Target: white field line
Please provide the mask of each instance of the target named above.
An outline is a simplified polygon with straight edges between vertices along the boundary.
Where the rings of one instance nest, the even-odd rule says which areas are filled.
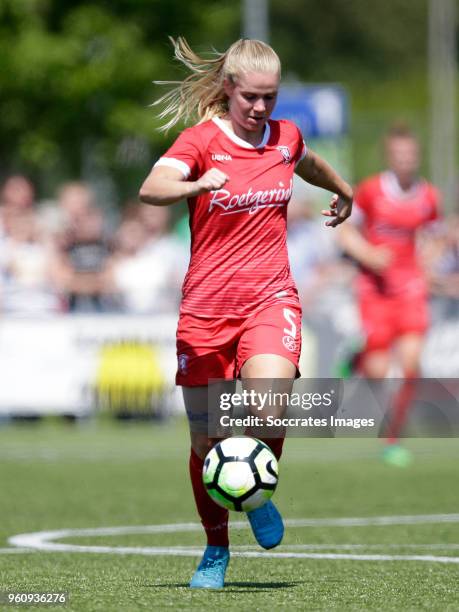
[[[25,548],[0,548],[0,554],[5,554],[26,553],[35,553],[36,551],[35,549]]]
[[[244,552],[239,553],[235,552],[233,556],[254,557],[287,558],[321,559],[336,560],[375,561],[420,561],[429,562],[452,563],[459,564],[459,557],[424,555],[388,555],[366,554],[352,554],[318,553],[298,553],[290,552],[282,553]]]
[[[359,550],[396,549],[410,549],[417,550],[421,549],[432,550],[459,550],[459,544],[449,543],[440,544],[434,543],[415,544],[409,543],[393,544],[389,543],[355,544],[335,544],[329,543],[327,544],[281,544],[276,549],[277,551],[300,550],[309,550],[313,551],[318,550]],[[257,545],[231,545],[231,550],[240,550],[244,551],[251,550],[258,550],[261,548]],[[196,548],[192,546],[188,548]]]
[[[398,544],[382,543],[380,544],[303,544],[281,545],[277,548],[278,552],[301,550],[308,550],[312,551],[321,550],[352,550],[397,549],[438,550],[459,550],[459,544],[450,543],[438,544],[433,543],[417,544]],[[170,551],[175,550],[185,555],[191,551],[193,556],[198,549],[194,546],[176,546],[172,547],[147,547],[142,550],[156,551],[160,549]],[[35,548],[27,548],[11,547],[9,548],[0,548],[0,554],[34,553],[41,549]],[[233,555],[240,552],[259,551],[260,547],[257,545],[232,545],[231,550]],[[121,547],[115,547],[115,549],[109,547],[101,547],[106,550],[109,548],[111,552],[115,552]],[[137,554],[140,548],[138,547],[131,547]],[[91,551],[95,548],[91,546]],[[266,553],[261,553],[262,557]],[[155,552],[153,554],[159,554]]]
[[[434,514],[430,515],[411,515],[389,516],[351,518],[311,519],[289,519],[285,521],[286,525],[293,527],[310,527],[333,526],[339,527],[358,526],[373,526],[396,525],[408,525],[436,523],[455,523],[459,522],[459,514]]]
[[[409,515],[339,518],[286,519],[284,522],[287,527],[313,527],[334,526],[338,527],[363,526],[405,525],[424,524],[459,523],[459,513],[453,514]],[[201,531],[202,527],[200,523],[188,522],[183,523],[135,526],[107,527],[80,529],[67,529],[55,531],[48,531],[12,536],[9,541],[25,536],[29,537],[36,536],[43,540],[70,537],[101,536],[110,536],[136,534],[188,532]],[[248,529],[250,524],[246,521],[232,521],[230,525],[232,529]]]
[[[61,543],[54,540],[72,537],[108,536],[156,533],[174,533],[200,531],[203,527],[198,523],[178,523],[176,524],[91,528],[87,529],[68,529],[21,534],[9,538],[8,543],[15,548],[9,549],[0,549],[0,553],[41,551],[46,552],[69,552],[78,553],[163,555],[174,556],[199,556],[203,553],[201,548],[189,546],[154,547],[108,546],[84,546]],[[386,544],[347,544],[333,545],[323,544],[287,545],[283,547],[283,551],[273,552],[264,552],[248,550],[249,546],[241,550],[233,549],[233,556],[264,558],[293,558],[372,561],[419,561],[449,563],[459,563],[459,557],[412,554],[367,554],[294,552],[295,549],[312,550],[336,550],[355,549],[416,547],[420,548],[457,549],[459,544]],[[295,527],[314,527],[331,526],[342,527],[455,523],[459,522],[459,514],[435,514],[349,518],[313,519],[287,519],[284,524]],[[232,528],[245,529],[249,527],[248,522],[237,521],[231,524]]]
[[[459,557],[424,555],[353,554],[327,553],[275,552],[241,551],[234,551],[231,556],[253,558],[284,558],[336,560],[371,561],[408,561],[431,562],[450,563],[459,564]],[[42,552],[62,552],[108,554],[128,555],[128,554],[152,556],[165,556],[198,557],[202,555],[203,550],[199,548],[159,547],[120,547],[98,546],[82,546],[50,543],[42,545],[38,550]]]

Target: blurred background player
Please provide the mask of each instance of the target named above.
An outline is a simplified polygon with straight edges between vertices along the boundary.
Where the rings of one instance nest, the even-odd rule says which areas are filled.
[[[420,232],[428,227],[439,216],[439,196],[437,190],[418,175],[420,164],[420,146],[417,139],[407,126],[400,124],[389,129],[383,142],[388,170],[362,181],[356,188],[353,222],[341,228],[339,236],[342,247],[359,265],[360,271],[357,277],[356,290],[365,343],[361,352],[356,356],[355,367],[368,379],[382,379],[394,372],[393,365],[395,359],[404,382],[395,396],[389,415],[386,433],[387,443],[383,456],[387,462],[404,466],[410,459],[408,452],[399,446],[399,439],[414,392],[414,379],[419,376],[420,360],[424,338],[429,322],[427,285],[425,272],[418,261],[416,244]]]
[[[140,201],[156,205],[169,205],[187,197],[190,212],[191,260],[184,284],[177,338],[178,371],[176,381],[182,387],[191,435],[190,474],[196,503],[207,537],[208,546],[190,584],[194,588],[222,588],[229,558],[228,512],[211,500],[202,482],[203,460],[216,441],[208,436],[207,411],[209,378],[231,380],[241,377],[245,386],[255,385],[261,379],[285,379],[290,385],[297,374],[301,342],[301,310],[296,287],[290,272],[286,243],[286,214],[295,172],[303,179],[335,193],[329,210],[322,212],[331,219],[326,224],[335,227],[351,214],[352,190],[327,163],[306,147],[299,129],[289,121],[269,121],[276,102],[280,78],[280,61],[274,50],[263,42],[246,39],[237,41],[223,54],[214,54],[209,60],[196,56],[183,38],[174,43],[176,57],[192,72],[181,84],[161,99],[168,104],[161,116],[172,116],[166,128],[197,113],[200,122],[182,133],[163,157],[157,162],[141,188]],[[274,504],[270,501],[248,514],[253,533],[261,547],[272,548],[280,543],[283,535],[282,519]],[[280,436],[265,440],[279,460],[284,438]],[[202,427],[196,428],[196,416],[204,417]]]

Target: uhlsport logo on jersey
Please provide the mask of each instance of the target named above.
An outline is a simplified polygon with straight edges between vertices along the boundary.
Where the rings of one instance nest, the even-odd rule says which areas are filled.
[[[281,145],[276,147],[276,148],[281,154],[283,159],[283,163],[287,165],[291,164],[292,158],[291,153],[289,147],[285,145]]]
[[[232,161],[232,159],[231,155],[228,154],[212,153],[211,158],[214,161],[218,161],[222,162],[227,161]]]

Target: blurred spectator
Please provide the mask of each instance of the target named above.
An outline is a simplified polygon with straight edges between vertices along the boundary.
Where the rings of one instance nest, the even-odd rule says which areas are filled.
[[[73,227],[78,224],[80,218],[84,216],[90,209],[95,207],[96,204],[94,192],[85,183],[79,182],[68,182],[61,187],[58,193],[58,204],[64,214],[67,224]]]
[[[287,241],[291,270],[298,289],[303,312],[302,347],[300,366],[302,376],[313,377],[320,375],[334,375],[330,367],[336,360],[336,351],[342,342],[343,336],[356,329],[358,323],[351,293],[348,288],[355,273],[351,265],[341,257],[341,253],[336,244],[336,232],[324,226],[323,218],[316,215],[308,193],[295,190],[288,206],[288,224]]]
[[[0,239],[9,233],[9,223],[11,218],[19,211],[27,210],[33,208],[35,199],[35,188],[31,181],[24,176],[20,175],[12,175],[6,179],[0,191]]]
[[[321,296],[329,289],[344,282],[348,282],[353,272],[340,258],[340,252],[336,246],[334,233],[329,229],[324,227],[323,218],[315,215],[311,204],[306,198],[294,194],[288,205],[288,226],[287,241],[291,271],[297,285],[300,296],[300,300],[304,311],[310,310]]]
[[[62,185],[58,191],[57,200],[57,208],[60,218],[62,237],[63,241],[73,241],[73,231],[78,228],[80,221],[91,209],[96,207],[95,194],[89,186],[82,182],[72,181]]]
[[[180,289],[188,260],[188,254],[182,243],[169,234],[170,210],[166,207],[159,207],[144,205],[138,205],[135,211],[130,208],[128,218],[123,221],[115,236],[115,252],[111,259],[107,277],[108,287],[119,296],[124,311],[139,314],[169,312],[177,308],[180,298]]]
[[[427,271],[431,296],[432,314],[434,321],[450,318],[459,317],[459,216],[451,216],[440,231],[435,232],[422,242],[421,250],[424,266]]]
[[[110,252],[107,240],[104,231],[104,218],[101,210],[95,206],[95,198],[91,189],[83,183],[69,183],[60,190],[58,203],[63,215],[65,232],[61,247],[60,268],[60,276],[62,287],[68,295],[69,310],[73,312],[101,312],[112,309],[112,303],[104,288],[104,279],[105,269]]]
[[[32,210],[20,209],[10,213],[8,219],[8,233],[0,245],[0,279],[1,283],[0,302],[0,307],[3,312],[18,314],[32,314],[55,313],[62,311],[63,307],[63,302],[57,290],[58,283],[57,256],[52,244],[46,242],[38,224],[36,216]]]
[[[35,199],[35,188],[31,181],[24,176],[20,175],[14,175],[7,178],[1,189],[0,202],[3,207],[12,208],[16,210],[32,209]]]

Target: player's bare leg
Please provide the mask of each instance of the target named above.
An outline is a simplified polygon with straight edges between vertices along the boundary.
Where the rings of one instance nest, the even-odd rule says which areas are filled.
[[[296,366],[289,360],[279,355],[271,354],[260,354],[249,358],[243,365],[241,369],[241,375],[242,379],[255,378],[271,378],[294,379],[296,374]]]
[[[217,439],[209,438],[207,430],[207,419],[208,387],[183,387],[183,394],[190,427],[191,448],[189,465],[191,481],[196,504],[207,538],[207,545],[200,563],[190,583],[190,587],[215,589],[223,587],[226,569],[229,561],[228,517],[228,511],[215,503],[207,493],[202,480],[202,472],[204,459],[207,453],[217,441]]]
[[[261,354],[251,357],[246,361],[241,369],[241,377],[244,389],[249,391],[253,389],[259,393],[267,393],[274,384],[276,392],[290,395],[296,372],[296,366],[289,360],[281,356],[273,354]],[[263,434],[251,429],[246,430],[246,434],[261,438],[271,449],[279,461],[285,435],[285,431],[282,427],[279,431],[271,431],[268,439],[263,439]],[[287,405],[278,403],[264,406],[263,411],[258,411],[256,406],[252,407],[253,414],[264,418],[268,416],[279,417],[283,416]]]
[[[419,372],[419,367],[423,343],[423,336],[419,333],[408,333],[399,338],[397,344],[397,357],[403,373],[403,381],[394,398],[386,434],[387,438],[387,443],[384,453],[384,458],[387,463],[400,467],[406,467],[411,461],[411,455],[408,450],[400,446],[399,442],[401,433],[406,422],[412,403],[415,393],[416,378]]]
[[[391,356],[389,351],[385,349],[365,351],[361,354],[359,362],[359,367],[362,373],[366,378],[374,380],[383,379],[387,376],[391,362]]]
[[[296,366],[286,358],[272,354],[262,354],[251,357],[246,361],[241,369],[241,375],[244,389],[267,393],[272,384],[276,385],[276,392],[290,394],[296,373]],[[278,545],[282,540],[284,529],[282,517],[271,500],[261,507],[247,513],[254,535],[258,543],[264,548],[269,549]],[[276,436],[262,439],[271,449],[279,461],[282,451],[285,432],[281,427],[280,431],[270,433]],[[271,415],[275,417],[281,417],[286,410],[286,405],[272,405],[263,408],[263,416]],[[253,435],[253,431],[247,430],[247,435]]]
[[[383,460],[389,465],[404,466],[408,464],[410,460],[410,456],[407,450],[399,446],[398,441],[398,434],[405,419],[408,404],[410,399],[409,394],[410,389],[403,382],[401,387],[396,394],[389,409],[388,422],[385,433],[385,444],[382,455]],[[382,349],[378,350],[364,351],[361,355],[359,361],[359,368],[362,374],[369,380],[377,381],[386,378],[392,361],[392,356],[389,350]],[[411,355],[411,350],[407,344],[406,363]]]
[[[397,353],[400,364],[405,377],[418,375],[420,367],[420,362],[424,341],[424,336],[419,333],[409,333],[400,337],[397,343]]]

